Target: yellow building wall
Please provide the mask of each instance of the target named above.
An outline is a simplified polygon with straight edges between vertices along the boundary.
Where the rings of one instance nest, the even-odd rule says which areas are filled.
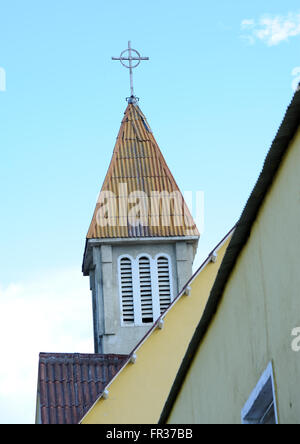
[[[137,360],[135,364],[129,364],[125,367],[108,388],[109,392],[108,400],[101,398],[83,419],[82,424],[154,424],[158,422],[160,414],[177,372],[187,347],[203,311],[211,288],[230,239],[227,239],[223,246],[219,249],[217,263],[208,263],[191,284],[191,296],[182,296],[165,316],[163,329],[155,329],[137,351]]]
[[[279,423],[300,423],[300,354],[291,349],[292,329],[300,326],[300,263],[299,259],[300,237],[300,132],[298,131],[284,160],[254,224],[250,237],[239,258],[228,283],[216,314],[199,348],[167,422],[172,423],[241,423],[241,410],[269,362],[272,361],[275,381],[275,389]]]

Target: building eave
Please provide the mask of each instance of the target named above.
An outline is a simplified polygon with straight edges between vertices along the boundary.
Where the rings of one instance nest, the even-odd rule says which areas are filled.
[[[185,241],[185,242],[193,244],[196,252],[200,236],[168,236],[164,237],[148,237],[126,238],[105,238],[101,239],[97,238],[93,239],[86,239],[85,249],[84,254],[83,260],[82,271],[85,276],[89,275],[88,271],[90,266],[91,258],[91,249],[94,247],[98,247],[102,245],[137,245],[144,244],[142,245],[153,244],[160,244],[173,243]]]

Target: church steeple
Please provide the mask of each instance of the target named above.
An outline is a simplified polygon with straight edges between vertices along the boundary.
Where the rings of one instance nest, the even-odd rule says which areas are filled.
[[[128,104],[117,139],[110,165],[101,190],[87,237],[88,239],[99,238],[119,238],[188,236],[200,236],[198,231],[181,193],[172,175],[162,154],[145,117],[138,106],[133,104]]]
[[[110,165],[102,186],[87,236],[83,264],[83,274],[90,277],[90,286],[92,291],[95,353],[127,354],[133,349],[160,315],[168,306],[192,274],[192,266],[199,239],[199,233],[180,191],[170,171],[145,117],[138,105],[131,88],[131,98],[128,102],[117,138]],[[133,68],[132,61],[142,59],[138,53],[138,58],[133,57],[131,48],[129,43],[129,54],[126,58],[123,51],[120,57],[121,61],[129,60],[129,67]]]
[[[129,353],[144,335],[152,324],[167,307],[192,274],[192,265],[198,243],[199,233],[180,191],[170,171],[145,117],[136,104],[128,104],[121,125],[108,171],[105,178],[88,232],[83,264],[83,273],[90,276],[90,283],[93,296],[94,340],[96,353]]]

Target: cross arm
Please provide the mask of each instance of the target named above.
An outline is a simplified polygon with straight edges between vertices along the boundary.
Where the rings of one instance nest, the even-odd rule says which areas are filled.
[[[134,57],[128,58],[122,57],[120,58],[112,57],[112,60],[127,60],[125,61],[134,60],[149,60],[149,57]]]

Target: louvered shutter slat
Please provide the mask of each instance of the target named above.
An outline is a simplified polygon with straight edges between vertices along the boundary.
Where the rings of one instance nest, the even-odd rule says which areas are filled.
[[[147,257],[143,257],[139,259],[139,272],[140,292],[141,314],[143,324],[144,323],[148,323],[153,322],[153,310],[152,291],[151,274],[150,261]]]
[[[133,291],[133,285],[132,268],[132,264],[130,258],[122,258],[120,261],[120,278],[121,296],[122,318],[124,324],[134,324],[134,314]]]
[[[160,312],[163,313],[167,309],[171,302],[171,298],[170,269],[169,262],[168,258],[162,256],[157,259],[158,284],[159,292]]]

